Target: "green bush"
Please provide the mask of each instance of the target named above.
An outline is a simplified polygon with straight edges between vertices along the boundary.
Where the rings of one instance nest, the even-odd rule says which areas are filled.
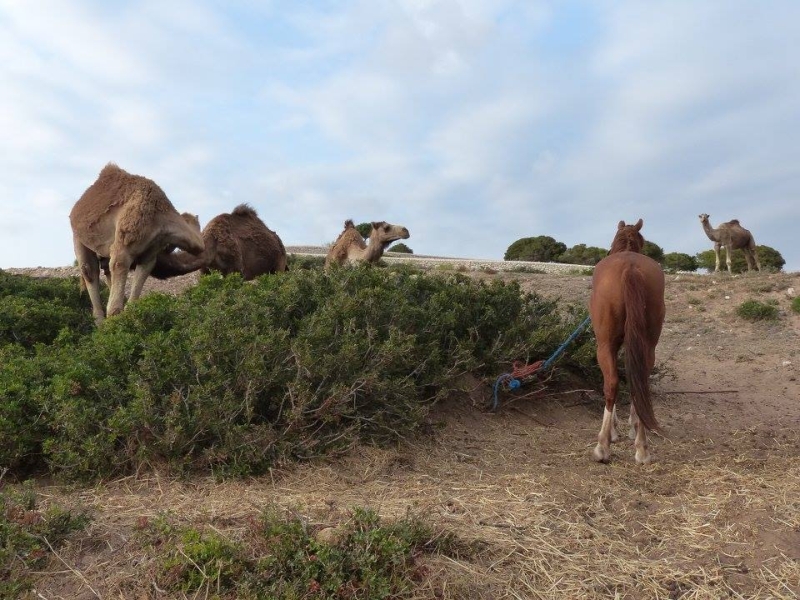
[[[762,270],[780,272],[785,264],[785,261],[780,253],[776,250],[768,246],[758,245],[756,248],[759,260]],[[704,268],[709,272],[713,272],[715,267],[715,254],[713,249],[701,252],[696,255],[699,267]],[[733,251],[731,258],[732,273],[742,273],[747,271],[747,262],[743,251],[740,249]],[[727,270],[726,261],[726,253],[725,249],[720,249],[720,270]]]
[[[510,245],[504,256],[504,260],[538,261],[539,262],[555,262],[567,249],[566,245],[549,236],[538,236],[536,237],[521,238]]]
[[[7,344],[18,344],[30,350],[36,343],[51,343],[63,328],[70,329],[74,334],[81,335],[90,332],[94,326],[88,294],[80,292],[78,278],[59,279],[55,278],[39,279],[21,275],[11,275],[0,270],[0,346]]]
[[[287,263],[289,271],[298,270],[306,270],[323,269],[325,262],[325,256],[304,255],[292,254],[287,255]]]
[[[31,586],[31,571],[44,566],[50,554],[51,549],[58,547],[72,532],[82,530],[90,519],[83,513],[74,514],[54,506],[44,511],[37,507],[36,495],[31,485],[23,485],[17,490],[7,487],[0,491],[0,598],[20,598]]]
[[[677,252],[671,252],[664,255],[663,265],[666,270],[673,271],[687,271],[692,272],[696,271],[698,267],[698,263],[696,258],[688,254]]]
[[[397,252],[404,253],[413,254],[413,250],[404,243],[400,242],[402,243],[397,243],[392,246],[387,250],[390,252]]]
[[[579,244],[570,248],[560,256],[558,257],[557,261],[562,263],[584,265],[594,266],[608,254],[608,250],[603,248],[588,246],[584,244]]]
[[[156,553],[158,586],[168,591],[201,596],[210,592],[244,598],[279,598],[288,600],[305,598],[336,599],[410,598],[426,572],[420,561],[426,553],[459,557],[470,551],[466,546],[457,542],[453,535],[436,531],[418,518],[408,517],[384,524],[373,510],[355,508],[348,522],[338,527],[335,539],[321,541],[315,537],[313,528],[296,516],[287,518],[275,509],[266,509],[259,519],[251,519],[241,539],[233,541],[216,532],[173,526],[163,518],[149,525],[145,533]]]
[[[365,240],[369,238],[372,230],[372,224],[369,222],[363,222],[355,226],[357,230]]]
[[[791,302],[791,308],[793,312],[798,313],[800,314],[800,296],[793,298]]]
[[[51,472],[70,478],[89,479],[126,473],[151,465],[164,465],[178,472],[201,470],[233,475],[259,474],[277,463],[345,451],[358,441],[387,443],[409,435],[424,425],[431,405],[457,388],[456,379],[466,372],[491,378],[512,360],[547,357],[583,317],[584,311],[560,313],[555,303],[521,291],[517,283],[481,283],[457,274],[427,275],[410,269],[335,269],[331,272],[299,270],[246,283],[238,276],[207,275],[180,297],[150,293],[86,336],[59,335],[51,345],[38,345],[32,358],[20,350],[8,351],[0,368],[0,401],[11,408],[0,420],[3,442],[0,458],[17,476],[46,465]],[[591,353],[580,354],[581,347],[593,348],[593,340],[586,339],[561,364],[596,374]]]
[[[761,302],[754,300],[748,300],[737,307],[736,311],[737,315],[749,321],[774,320],[778,319],[778,309],[774,304]]]
[[[665,258],[663,249],[659,246],[651,241],[645,240],[644,245],[642,249],[642,253],[663,265]]]

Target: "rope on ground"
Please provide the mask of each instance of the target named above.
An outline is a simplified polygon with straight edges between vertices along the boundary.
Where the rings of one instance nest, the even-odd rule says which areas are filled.
[[[590,323],[591,319],[588,315],[570,335],[555,351],[547,360],[543,361],[540,360],[528,365],[517,360],[513,363],[511,372],[500,375],[494,384],[493,393],[493,400],[492,411],[496,410],[499,404],[498,394],[501,385],[505,384],[509,390],[513,390],[517,389],[522,385],[521,381],[531,376],[540,371],[545,371],[549,369],[557,358],[563,353],[567,346],[579,336]]]

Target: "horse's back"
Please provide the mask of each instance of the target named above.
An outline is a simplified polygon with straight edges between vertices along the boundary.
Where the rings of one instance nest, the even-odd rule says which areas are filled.
[[[634,269],[641,277],[640,283],[643,287],[648,317],[664,321],[664,274],[659,264],[654,260],[640,253],[628,251],[612,253],[597,264],[594,271],[590,304],[590,312],[594,322],[602,321],[606,318],[622,317],[625,313],[623,275],[627,269]]]

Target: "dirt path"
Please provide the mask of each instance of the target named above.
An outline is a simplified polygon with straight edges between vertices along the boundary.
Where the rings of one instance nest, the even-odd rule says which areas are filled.
[[[668,276],[667,319],[657,354],[656,414],[667,436],[652,438],[653,465],[636,467],[630,441],[615,444],[612,464],[599,466],[588,459],[600,425],[602,406],[596,391],[523,388],[521,395],[505,397],[497,414],[481,410],[489,395],[488,385],[479,385],[440,407],[433,418],[443,425],[435,438],[410,440],[396,449],[362,448],[343,460],[310,464],[255,480],[218,483],[208,479],[182,482],[154,475],[110,483],[87,491],[43,486],[43,493],[66,503],[81,502],[95,508],[95,521],[85,536],[62,552],[61,561],[39,579],[36,591],[44,598],[94,598],[89,585],[103,597],[158,598],[149,578],[149,567],[133,543],[136,520],[169,510],[188,522],[208,524],[234,538],[245,519],[271,503],[295,509],[316,524],[334,525],[345,518],[349,507],[369,505],[387,517],[417,512],[482,549],[469,560],[434,559],[429,566],[440,598],[794,598],[800,594],[800,388],[800,316],[788,310],[790,294],[800,291],[800,274],[743,276]],[[481,278],[519,279],[524,289],[583,303],[589,298],[589,277],[577,275],[482,273]],[[735,316],[734,308],[747,299],[776,300],[782,315],[776,324],[748,323]]]

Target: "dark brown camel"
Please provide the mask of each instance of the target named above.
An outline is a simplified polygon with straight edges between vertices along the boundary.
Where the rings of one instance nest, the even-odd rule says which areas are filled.
[[[266,226],[253,208],[246,204],[240,204],[230,214],[224,213],[213,218],[201,232],[206,249],[196,257],[185,252],[163,253],[158,256],[152,275],[162,279],[188,273],[199,269],[205,273],[216,270],[223,274],[240,273],[246,281],[263,274],[287,271],[287,257],[284,245],[277,234]]]

